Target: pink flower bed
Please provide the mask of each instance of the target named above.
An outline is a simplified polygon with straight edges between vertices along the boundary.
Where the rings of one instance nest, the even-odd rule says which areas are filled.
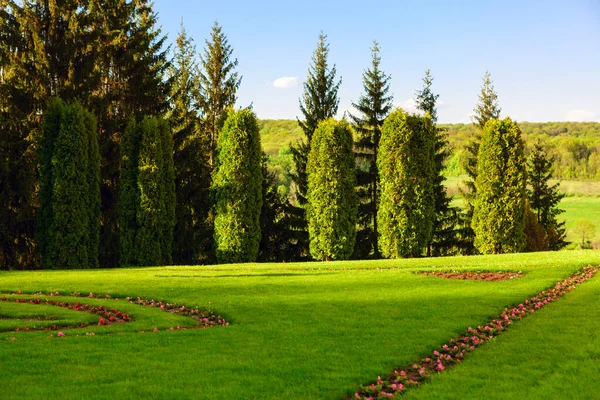
[[[544,290],[514,307],[506,308],[499,316],[476,328],[470,327],[462,334],[435,350],[428,356],[414,363],[394,371],[388,376],[384,378],[378,377],[374,383],[361,387],[351,398],[370,400],[392,398],[409,388],[416,388],[433,374],[441,372],[461,362],[467,354],[506,330],[513,322],[521,319],[531,314],[565,294],[571,291],[578,285],[593,277],[600,268],[600,266],[587,266],[562,281],[557,282],[554,287]]]

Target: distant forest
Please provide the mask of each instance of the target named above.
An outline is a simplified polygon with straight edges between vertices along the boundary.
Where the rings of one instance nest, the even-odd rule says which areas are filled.
[[[565,180],[600,180],[600,123],[592,122],[521,122],[520,126],[526,146],[528,152],[539,139],[554,162],[553,178]],[[290,184],[287,172],[292,168],[293,162],[289,143],[294,143],[302,137],[302,131],[296,120],[260,120],[259,124],[263,148],[269,157],[269,165],[276,174],[280,184],[288,188]],[[449,144],[452,150],[452,154],[446,166],[446,176],[456,176],[464,174],[465,150],[468,141],[476,134],[477,128],[472,124],[439,124],[440,128],[447,129]]]

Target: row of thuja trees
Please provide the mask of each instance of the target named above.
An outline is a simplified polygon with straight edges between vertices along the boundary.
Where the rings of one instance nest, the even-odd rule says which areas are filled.
[[[336,68],[328,65],[329,48],[323,33],[313,57],[300,106],[303,119],[298,121],[305,134],[304,140],[292,146],[295,168],[292,174],[293,197],[287,217],[294,222],[291,235],[299,254],[308,254],[319,260],[377,257],[406,257],[549,250],[557,250],[565,246],[564,222],[558,222],[558,204],[562,198],[557,185],[549,186],[553,163],[540,143],[535,145],[528,160],[518,124],[508,118],[501,120],[497,96],[489,72],[485,73],[478,103],[474,109],[474,124],[479,128],[468,146],[465,167],[469,177],[463,196],[467,211],[454,206],[444,187],[444,169],[451,154],[446,131],[437,126],[437,95],[432,92],[433,79],[429,70],[425,74],[423,88],[414,94],[419,115],[393,109],[389,91],[391,78],[380,69],[380,49],[375,41],[372,50],[372,64],[363,74],[363,94],[353,106],[355,113],[349,115],[351,125],[344,121],[336,123],[330,119],[338,113],[340,79],[336,78]]]
[[[393,111],[388,76],[380,68],[379,47],[374,44],[372,64],[363,74],[364,92],[354,106],[356,113],[343,123],[331,120],[338,112],[340,80],[328,62],[329,50],[325,35],[321,35],[313,57],[299,107],[305,139],[293,145],[292,195],[283,199],[277,192],[275,180],[261,152],[256,119],[251,110],[232,111],[241,81],[232,49],[218,24],[214,25],[203,52],[199,54],[183,26],[171,53],[150,3],[143,0],[74,2],[5,0],[0,8],[0,170],[0,269],[47,267],[115,266],[137,264],[187,264],[255,260],[266,261],[355,258],[454,254],[476,252],[471,219],[475,210],[477,168],[471,168],[473,185],[467,215],[452,207],[444,189],[442,171],[449,152],[444,131],[437,128],[436,100],[429,71],[416,98],[418,107],[427,117]],[[548,249],[550,226],[556,226],[556,190],[548,187],[544,177],[536,194],[528,195],[532,218],[525,212],[525,232],[538,232],[537,249]],[[484,85],[475,117],[481,126],[500,115],[489,79]],[[472,165],[476,167],[481,134],[473,138]],[[422,145],[428,148],[424,153],[413,153]],[[505,245],[493,251],[509,251]]]

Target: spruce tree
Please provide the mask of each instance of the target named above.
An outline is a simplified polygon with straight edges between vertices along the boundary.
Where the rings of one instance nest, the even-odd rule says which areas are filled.
[[[152,3],[144,1],[124,2],[109,2],[105,0],[94,0],[89,3],[94,6],[94,11],[91,15],[101,33],[97,67],[101,72],[100,88],[96,92],[92,101],[101,134],[100,139],[103,158],[102,178],[103,182],[102,194],[103,221],[101,243],[101,264],[107,266],[115,266],[119,264],[119,233],[117,221],[118,208],[117,199],[119,168],[119,148],[122,136],[129,119],[133,117],[140,121],[145,117],[160,116],[167,112],[171,81],[165,76],[170,65],[168,58],[169,49],[165,47],[166,37],[157,26],[157,14],[152,8]]]
[[[293,250],[295,259],[307,258],[309,252],[307,226],[305,209],[308,180],[306,169],[308,157],[311,147],[311,140],[314,132],[320,122],[335,116],[338,110],[339,102],[338,91],[342,81],[336,77],[337,73],[335,65],[330,69],[328,60],[329,52],[329,45],[325,34],[321,32],[308,72],[307,80],[304,84],[304,89],[302,97],[299,102],[302,120],[298,119],[298,123],[306,137],[290,147],[295,167],[290,177],[294,185],[294,193],[295,201],[287,207],[289,216],[288,225],[291,229],[292,241],[296,244]]]
[[[358,191],[360,198],[360,204],[358,214],[359,231],[357,233],[357,241],[355,251],[355,256],[362,259],[371,255],[375,258],[379,258],[377,211],[380,197],[380,186],[377,162],[381,132],[381,127],[392,107],[393,96],[389,94],[391,77],[383,72],[380,68],[381,59],[379,45],[374,40],[372,50],[372,60],[371,67],[363,73],[363,86],[364,94],[360,96],[358,103],[352,103],[353,107],[360,113],[356,115],[349,114],[358,138],[355,144],[355,156],[358,167],[357,171]]]
[[[68,102],[77,99],[98,118],[99,142],[102,163],[101,176],[102,216],[100,265],[115,266],[118,262],[118,238],[116,208],[119,162],[119,147],[126,124],[130,116],[159,115],[166,111],[170,80],[164,77],[168,66],[167,51],[164,47],[166,38],[156,27],[156,14],[152,9],[152,3],[144,1],[123,1],[91,0],[83,2],[35,1],[22,2],[6,0],[0,8],[0,24],[3,38],[0,45],[1,58],[10,64],[2,68],[8,81],[10,95],[5,110],[10,110],[7,125],[16,127],[18,122],[20,132],[27,132],[29,143],[37,143],[41,136],[42,119],[39,112],[52,96],[59,96]],[[25,238],[27,243],[33,243],[31,231],[35,229],[33,210],[36,197],[32,193],[21,197],[20,201],[27,199],[29,207],[23,207],[17,225],[22,233],[14,237]],[[26,150],[27,169],[22,165],[21,171],[32,171],[30,166],[35,164],[34,151]],[[31,251],[32,247],[28,245],[22,250]],[[30,259],[22,254],[21,258],[26,262]]]
[[[435,212],[433,222],[432,235],[431,239],[427,245],[427,255],[432,256],[447,255],[452,253],[458,244],[457,233],[456,228],[458,211],[455,207],[451,207],[452,198],[447,195],[444,183],[445,179],[443,172],[446,162],[450,155],[447,135],[445,129],[437,127],[437,109],[436,105],[439,95],[433,93],[432,88],[433,78],[429,69],[427,69],[423,81],[424,85],[422,89],[415,94],[416,108],[430,115],[434,136],[434,159],[433,182]]]
[[[478,169],[478,155],[482,137],[482,132],[487,122],[492,119],[499,119],[501,110],[498,104],[498,97],[495,91],[493,83],[491,79],[491,74],[486,70],[480,92],[478,96],[479,101],[473,110],[474,112],[473,121],[478,129],[477,133],[471,139],[466,147],[465,156],[463,166],[468,179],[464,183],[466,188],[461,191],[466,207],[466,213],[464,217],[466,224],[461,231],[464,243],[463,250],[469,254],[475,251],[474,245],[470,245],[475,241],[475,234],[471,229],[476,191],[476,184]]]
[[[392,112],[383,123],[378,162],[381,185],[381,199],[378,215],[380,226],[380,244],[382,255],[389,258],[421,256],[431,238],[435,208],[434,201],[433,178],[435,158],[434,153],[434,136],[430,116],[410,115],[399,109]]]
[[[195,264],[209,258],[212,235],[211,224],[207,221],[210,208],[210,172],[208,162],[208,144],[202,140],[200,117],[200,108],[197,100],[200,95],[199,67],[196,61],[196,49],[182,23],[176,42],[174,58],[168,74],[173,83],[170,100],[171,106],[168,117],[173,133],[175,182],[176,190],[176,202],[174,236],[172,255],[174,264]]]
[[[353,133],[347,121],[336,122],[332,117],[319,124],[313,136],[307,166],[308,181],[307,204],[307,217],[310,242],[310,252],[313,258],[320,260],[341,260],[350,258],[354,250],[355,243],[358,200],[355,190],[356,181],[355,164],[353,153]]]
[[[560,222],[556,219],[564,210],[559,209],[558,205],[565,195],[560,193],[560,184],[557,183],[551,186],[549,182],[552,176],[553,170],[552,161],[548,156],[546,151],[539,140],[534,146],[530,155],[528,166],[528,181],[529,185],[527,193],[531,210],[536,218],[537,223],[542,226],[545,232],[548,248],[550,250],[558,250],[567,245],[566,240],[565,222]]]
[[[486,71],[483,80],[483,84],[479,95],[478,96],[479,101],[474,110],[473,122],[478,127],[479,131],[471,140],[467,146],[466,151],[466,160],[464,166],[465,171],[469,179],[465,184],[467,188],[465,195],[469,208],[472,208],[472,202],[476,194],[475,182],[477,177],[477,166],[479,149],[481,141],[481,134],[487,122],[492,119],[499,119],[501,110],[498,104],[498,98],[489,71]]]
[[[480,252],[486,254],[495,254],[522,251],[525,245],[525,233],[526,173],[526,162],[524,154],[524,145],[518,124],[507,118],[503,120],[493,119],[487,122],[484,128],[478,159],[478,167],[476,184],[476,195],[472,223],[472,227],[476,236],[475,245]]]
[[[200,107],[205,117],[204,126],[209,148],[209,165],[214,169],[215,152],[219,134],[227,115],[226,110],[236,103],[236,94],[241,82],[241,78],[235,70],[238,64],[238,59],[232,59],[233,50],[219,24],[216,20],[212,28],[210,40],[206,40],[206,46],[201,57],[200,82],[201,93],[198,99]]]
[[[260,223],[260,213],[263,201],[262,196],[262,187],[261,152],[260,135],[256,116],[249,108],[238,111],[230,111],[218,140],[217,152],[218,156],[212,184],[212,194],[215,206],[214,237],[217,262],[222,263],[249,262],[256,261],[261,238]]]

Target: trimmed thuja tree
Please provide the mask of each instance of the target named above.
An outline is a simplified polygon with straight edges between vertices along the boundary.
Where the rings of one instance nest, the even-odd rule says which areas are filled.
[[[40,204],[38,234],[40,246],[42,267],[47,268],[74,268],[97,267],[98,261],[100,218],[100,160],[95,117],[77,103],[66,105],[59,99],[53,99],[48,103],[40,146]]]
[[[349,124],[345,121],[337,122],[331,118],[320,123],[313,136],[307,164],[308,181],[307,202],[307,216],[310,244],[310,252],[313,258],[320,260],[331,260],[348,259],[353,254],[356,237],[356,230],[358,199],[354,189],[356,182],[352,131]]]
[[[480,252],[485,254],[515,252],[521,251],[525,245],[525,233],[526,173],[526,160],[524,154],[524,146],[518,124],[507,117],[503,120],[493,119],[487,122],[484,128],[477,163],[476,193],[472,226],[476,236],[475,245]]]
[[[119,203],[119,218],[121,249],[121,265],[150,265],[169,264],[171,260],[171,248],[173,236],[175,201],[175,193],[173,165],[173,145],[169,127],[167,121],[157,118],[145,118],[140,122],[130,121],[126,129],[121,147],[121,161]]]
[[[257,118],[249,108],[237,111],[231,111],[218,138],[216,166],[212,186],[212,194],[215,206],[215,228],[214,237],[217,261],[221,263],[252,262],[257,258],[261,237],[260,224],[260,214],[263,200],[262,195],[261,145]]]
[[[390,258],[420,256],[431,238],[434,213],[433,175],[434,171],[434,131],[430,116],[410,115],[399,109],[390,114],[383,124],[380,145],[378,163],[381,185],[381,199],[378,215],[380,226],[380,246],[383,256]]]

